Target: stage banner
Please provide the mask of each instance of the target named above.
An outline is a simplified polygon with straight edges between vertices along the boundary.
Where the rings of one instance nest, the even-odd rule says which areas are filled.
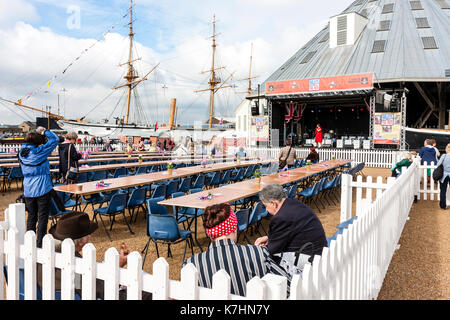
[[[401,133],[401,113],[375,113],[374,134],[374,144],[385,144],[400,145]]]
[[[269,140],[269,120],[268,116],[257,116],[251,118],[251,141],[254,142],[268,142]]]
[[[341,76],[318,78],[294,80],[271,82],[266,82],[266,96],[285,94],[307,93],[318,92],[329,92],[351,90],[373,89],[373,73],[368,73],[366,74],[361,74]]]

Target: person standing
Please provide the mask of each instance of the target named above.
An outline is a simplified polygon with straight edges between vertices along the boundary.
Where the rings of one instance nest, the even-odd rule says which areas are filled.
[[[432,145],[431,140],[427,138],[424,142],[424,147],[420,148],[419,155],[421,159],[421,165],[425,165],[425,162],[429,165],[431,165],[432,161],[435,165],[437,163],[436,152]],[[430,185],[431,179],[431,169],[427,169],[427,177],[428,185]]]
[[[71,184],[76,181],[67,177],[70,169],[78,171],[78,161],[82,158],[81,154],[77,152],[75,145],[78,137],[76,132],[69,132],[65,137],[65,141],[59,145],[59,171],[64,182],[64,184]]]
[[[50,174],[50,166],[48,157],[56,147],[59,141],[58,136],[49,130],[42,127],[38,127],[36,132],[28,133],[21,148],[18,156],[24,178],[23,183],[25,203],[28,212],[27,223],[27,231],[32,231],[36,232],[36,223],[37,225],[37,246],[42,248],[42,240],[47,231],[50,207],[52,198],[51,191],[53,190],[53,186]]]
[[[286,166],[290,168],[294,165],[296,158],[296,153],[295,149],[293,149],[291,144],[291,140],[286,140],[286,146],[280,150],[280,152],[278,156],[279,162],[279,167],[281,168],[285,168]]]
[[[442,164],[443,166],[443,176],[439,182],[440,182],[440,208],[444,210],[446,210],[447,195],[447,189],[448,185],[450,182],[450,144],[448,144],[445,150],[446,154],[442,155],[437,165],[438,166]]]
[[[110,152],[114,151],[114,149],[111,144],[111,140],[109,138],[104,146],[103,151]]]
[[[322,146],[323,136],[322,128],[321,128],[320,124],[317,124],[315,134],[315,142],[319,148]]]

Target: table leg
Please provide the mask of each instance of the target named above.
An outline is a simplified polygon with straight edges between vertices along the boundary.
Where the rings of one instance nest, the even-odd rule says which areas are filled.
[[[195,222],[194,230],[194,234],[195,240],[197,244],[200,249],[201,252],[203,252],[202,248],[198,240],[197,235],[197,222],[198,212],[198,208],[195,209],[195,213],[194,224]]]

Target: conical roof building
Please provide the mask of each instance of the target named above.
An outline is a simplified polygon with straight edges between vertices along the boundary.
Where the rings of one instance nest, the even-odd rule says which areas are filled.
[[[279,68],[261,85],[269,102],[269,114],[272,129],[280,129],[280,140],[286,139],[286,109],[287,103],[301,105],[302,119],[297,125],[292,121],[293,130],[302,134],[313,131],[317,122],[325,122],[325,127],[343,135],[361,135],[373,139],[375,119],[375,112],[402,112],[402,126],[420,128],[428,126],[443,129],[447,122],[447,104],[450,87],[446,84],[450,81],[450,0],[356,0],[348,8],[338,15],[331,17],[328,24]],[[349,113],[342,119],[337,119],[348,111],[347,107],[351,107]],[[404,140],[405,132],[401,132]]]

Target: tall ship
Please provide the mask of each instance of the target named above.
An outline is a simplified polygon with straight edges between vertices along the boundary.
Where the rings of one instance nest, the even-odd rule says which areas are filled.
[[[211,141],[216,137],[236,136],[231,122],[223,121],[223,117],[215,116],[214,104],[217,91],[234,86],[228,82],[232,79],[233,74],[223,81],[217,75],[217,71],[225,67],[216,67],[216,22],[215,15],[212,24],[213,32],[211,37],[212,41],[212,56],[211,69],[201,73],[210,73],[209,80],[209,87],[205,89],[194,91],[194,93],[209,91],[210,95],[209,104],[209,120],[205,123],[196,123],[190,126],[177,125],[177,106],[175,97],[171,99],[168,124],[163,123],[157,119],[154,124],[149,124],[146,118],[146,111],[150,106],[144,107],[140,100],[137,91],[140,85],[149,79],[158,67],[159,63],[149,70],[141,77],[134,64],[142,58],[134,56],[135,36],[133,25],[134,20],[133,13],[134,1],[130,0],[128,31],[129,44],[128,51],[128,60],[118,66],[127,68],[126,74],[123,78],[125,82],[112,88],[113,91],[120,90],[125,90],[123,96],[125,101],[119,101],[114,110],[116,110],[119,103],[124,104],[125,114],[121,117],[114,117],[115,122],[107,119],[100,121],[89,121],[83,117],[76,119],[68,119],[57,113],[42,110],[24,103],[21,99],[14,101],[2,98],[0,100],[27,109],[43,113],[48,119],[49,127],[51,122],[55,123],[64,132],[74,131],[83,136],[91,136],[108,138],[129,137],[157,137],[170,138],[177,144],[187,145],[189,138],[193,138],[196,142],[204,144]],[[135,116],[134,122],[130,119],[133,111]],[[96,107],[102,103],[101,101]]]

